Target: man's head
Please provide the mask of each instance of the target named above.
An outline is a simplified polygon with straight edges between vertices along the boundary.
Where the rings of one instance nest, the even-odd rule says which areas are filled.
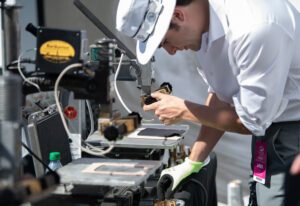
[[[142,64],[146,64],[151,58],[158,47],[163,47],[169,54],[175,54],[177,50],[184,50],[186,49],[199,50],[201,45],[201,36],[208,28],[208,0],[126,0],[119,0],[118,10],[117,13],[116,28],[123,33],[137,40],[137,55],[138,61]]]

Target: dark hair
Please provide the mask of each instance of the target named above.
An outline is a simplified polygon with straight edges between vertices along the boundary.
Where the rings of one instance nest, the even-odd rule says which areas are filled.
[[[188,5],[194,1],[196,0],[177,0],[176,2],[176,6],[184,6]],[[178,31],[180,28],[181,27],[177,24],[171,21],[169,26],[169,30],[173,29]]]
[[[194,1],[196,0],[177,0],[176,2],[176,6],[184,6],[188,5]],[[172,29],[179,30],[180,26],[179,28],[179,25],[171,21],[170,24],[169,29]]]
[[[177,0],[176,5],[179,6],[184,6],[189,4],[195,0]]]

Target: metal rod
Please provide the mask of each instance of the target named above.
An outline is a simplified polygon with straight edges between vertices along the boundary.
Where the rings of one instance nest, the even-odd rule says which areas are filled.
[[[89,20],[99,29],[105,34],[108,38],[115,39],[119,47],[126,52],[126,55],[131,59],[136,59],[136,57],[122,42],[115,36],[113,32],[111,32],[96,16],[80,1],[82,0],[74,0],[74,4]]]
[[[4,21],[5,15],[5,1],[7,0],[1,0],[1,23],[0,21],[1,27],[0,25],[1,29],[1,39],[0,37],[1,41],[1,48],[2,52],[1,50],[2,56],[0,58],[2,58],[2,65],[0,65],[2,70],[1,71],[1,75],[4,75],[6,71],[6,56],[5,39],[5,19]]]

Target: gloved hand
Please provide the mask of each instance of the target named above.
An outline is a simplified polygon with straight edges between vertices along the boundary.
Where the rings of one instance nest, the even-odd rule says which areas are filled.
[[[181,182],[184,179],[193,173],[195,173],[199,172],[201,168],[207,164],[208,164],[209,160],[209,158],[204,161],[206,162],[197,162],[193,161],[186,157],[184,162],[180,164],[163,170],[157,185],[157,189],[158,199],[162,200],[167,199],[172,195],[176,188]]]

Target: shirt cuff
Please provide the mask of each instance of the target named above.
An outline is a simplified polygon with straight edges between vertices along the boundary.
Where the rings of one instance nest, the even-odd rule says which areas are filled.
[[[235,96],[232,97],[234,103],[235,109],[240,119],[243,124],[248,130],[252,132],[253,135],[257,136],[261,136],[265,135],[265,133],[266,129],[270,126],[272,122],[268,122],[264,124],[261,124],[259,119],[255,117],[250,115],[244,108],[240,103],[239,99]]]

